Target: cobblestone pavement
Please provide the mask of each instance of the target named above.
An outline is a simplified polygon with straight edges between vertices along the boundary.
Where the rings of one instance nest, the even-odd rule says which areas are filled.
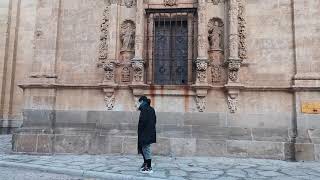
[[[306,179],[315,180],[320,179],[320,162],[289,162],[274,160],[252,159],[227,158],[219,157],[171,157],[155,156],[153,160],[154,173],[149,175],[145,175],[138,172],[138,169],[142,162],[141,157],[133,155],[63,155],[45,156],[23,155],[0,153],[0,166],[8,166],[12,164],[16,167],[22,167],[32,169],[44,169],[49,172],[70,174],[73,175],[77,174],[81,176],[105,179],[160,179],[183,180],[205,180],[209,179],[230,180],[256,179],[287,180],[302,180]],[[8,137],[0,137],[0,139],[4,139]],[[7,142],[5,139],[0,142]],[[8,149],[3,147],[0,149]],[[120,175],[118,176],[110,176],[112,175]]]
[[[84,178],[78,177],[74,177],[66,175],[50,173],[43,172],[33,171],[22,169],[12,168],[4,167],[0,167],[0,180],[84,180]],[[91,179],[87,179],[85,180],[89,180]]]

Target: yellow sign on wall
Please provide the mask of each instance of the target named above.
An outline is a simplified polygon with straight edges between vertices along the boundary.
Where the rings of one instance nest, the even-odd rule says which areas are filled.
[[[313,114],[320,114],[320,102],[310,102],[312,103],[308,102],[310,103],[302,103],[302,113]]]

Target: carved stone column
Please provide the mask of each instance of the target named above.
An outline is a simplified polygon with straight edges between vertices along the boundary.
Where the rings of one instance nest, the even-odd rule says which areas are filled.
[[[145,84],[144,73],[144,67],[143,52],[144,28],[144,19],[145,15],[144,10],[143,1],[137,1],[136,23],[136,27],[135,44],[135,57],[133,58],[131,62],[133,70],[133,85],[138,84]]]
[[[199,112],[203,112],[206,108],[206,100],[207,92],[210,87],[208,83],[207,75],[208,67],[208,47],[207,30],[206,11],[207,1],[205,0],[199,0],[198,3],[198,56],[196,60],[195,59],[196,71],[196,81],[193,87],[196,91],[196,95],[195,100],[197,108]]]
[[[131,87],[133,91],[133,94],[134,108],[136,108],[136,104],[137,100],[140,96],[144,95],[144,90],[147,86],[145,82],[145,62],[143,58],[143,51],[144,43],[143,45],[144,39],[144,27],[145,16],[144,1],[140,0],[137,1],[136,19],[136,23],[135,44],[135,55],[133,59],[131,60],[131,64],[133,72],[133,79]]]
[[[227,96],[228,102],[228,106],[230,110],[231,113],[235,113],[237,109],[237,106],[239,90],[243,87],[240,83],[239,80],[239,71],[241,66],[242,60],[239,56],[239,4],[238,0],[229,0],[229,5],[228,9],[229,17],[229,57],[227,61],[228,69],[228,81],[226,85],[225,86],[227,90],[228,94]]]

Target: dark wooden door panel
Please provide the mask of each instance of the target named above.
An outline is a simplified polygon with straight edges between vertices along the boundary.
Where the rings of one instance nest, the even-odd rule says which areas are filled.
[[[182,85],[187,83],[188,69],[188,26],[186,21],[177,22],[173,22],[155,22],[155,39],[154,50],[155,72],[154,70],[155,78],[155,84],[166,85]]]

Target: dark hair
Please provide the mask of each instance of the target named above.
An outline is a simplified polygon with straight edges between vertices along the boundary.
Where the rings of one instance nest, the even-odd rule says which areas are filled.
[[[151,104],[151,100],[149,99],[147,99],[147,102],[150,107]]]
[[[138,101],[140,102],[143,101],[148,102],[148,98],[145,96],[141,96]]]

